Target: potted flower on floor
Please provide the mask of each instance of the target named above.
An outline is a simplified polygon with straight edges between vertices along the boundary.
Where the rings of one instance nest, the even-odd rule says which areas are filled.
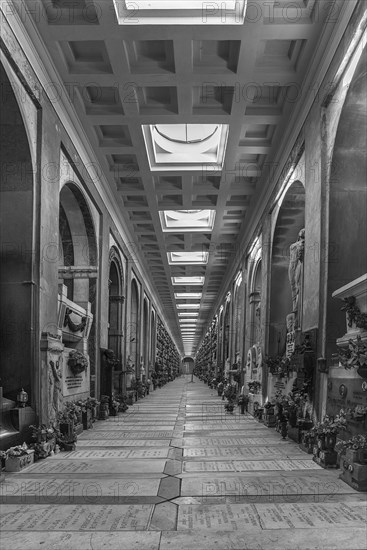
[[[109,416],[109,405],[110,399],[108,395],[102,395],[101,398],[100,408],[99,410],[100,414],[99,418],[100,420],[104,420],[108,418]]]
[[[314,454],[313,460],[319,464],[324,468],[333,468],[337,467],[337,452],[335,451],[336,439],[337,435],[341,429],[345,427],[345,418],[338,416],[334,418],[326,415],[322,422],[318,423],[313,430],[315,431],[316,437],[313,454]]]
[[[44,424],[38,425],[40,426],[31,425],[33,442],[32,447],[34,449],[35,453],[34,459],[36,460],[45,458],[49,456],[54,453],[56,445],[56,430],[52,427],[48,427]]]
[[[6,452],[5,471],[10,472],[18,472],[29,466],[33,464],[34,460],[34,450],[29,448],[24,442],[23,445],[20,445],[9,448]]]
[[[337,452],[340,454],[340,467],[342,471],[339,477],[354,489],[360,491],[367,491],[367,437],[360,435],[353,437],[347,441],[341,441],[337,443],[335,447]]]
[[[57,442],[61,449],[69,451],[75,449],[75,445],[77,438],[76,426],[78,422],[79,416],[81,414],[81,410],[78,406],[68,401],[65,405],[64,410],[58,414],[58,427]]]
[[[224,406],[225,410],[228,412],[233,414],[234,407],[236,400],[237,394],[236,387],[230,384],[228,384],[225,389],[224,391],[224,395],[227,400],[227,401]]]

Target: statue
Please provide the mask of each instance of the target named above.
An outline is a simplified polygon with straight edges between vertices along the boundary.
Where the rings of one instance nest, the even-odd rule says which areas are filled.
[[[51,421],[55,421],[57,417],[58,412],[62,409],[63,396],[61,378],[62,380],[62,373],[59,367],[59,360],[55,362],[50,359],[49,380],[49,395],[48,406],[49,418]]]
[[[292,297],[292,312],[297,314],[299,309],[299,299],[302,283],[302,269],[304,257],[305,235],[305,229],[303,229],[299,232],[297,241],[290,246],[290,260],[288,274],[291,287]]]

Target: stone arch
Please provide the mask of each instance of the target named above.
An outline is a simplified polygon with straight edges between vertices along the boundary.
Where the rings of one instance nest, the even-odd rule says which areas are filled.
[[[1,361],[1,373],[4,397],[15,401],[17,393],[22,386],[29,396],[29,404],[36,405],[36,392],[35,383],[38,357],[36,349],[39,342],[37,305],[39,300],[38,279],[33,264],[38,261],[37,222],[35,207],[38,197],[36,174],[36,152],[32,150],[31,133],[25,110],[32,106],[34,119],[37,119],[37,109],[14,75],[14,81],[9,66],[0,64],[1,109],[0,144],[2,158],[0,188],[0,240],[1,246],[0,279],[1,298],[0,319],[2,356]]]
[[[124,327],[123,316],[125,296],[124,295],[124,271],[120,255],[118,249],[112,245],[109,255],[109,279],[108,277],[109,293],[108,332],[108,347],[114,351],[116,359],[120,362],[122,361],[122,340],[124,336]]]
[[[135,278],[132,278],[130,288],[130,309],[129,332],[128,336],[129,340],[128,344],[129,346],[129,354],[132,362],[135,366],[135,370],[137,371],[139,364],[138,350],[139,330],[139,302],[140,304],[139,295],[139,290],[137,282]]]
[[[82,268],[89,267],[96,267],[98,258],[96,233],[92,216],[86,199],[83,193],[76,184],[72,182],[68,182],[62,188],[60,192],[59,231],[59,240],[60,244],[59,253],[59,261],[60,275],[59,277],[67,288],[67,297],[71,300],[81,305],[91,302],[95,302],[95,297],[96,289],[95,278],[75,278],[77,277],[67,278],[63,277],[63,267],[78,267]]]
[[[330,185],[328,256],[328,280],[326,338],[326,353],[328,361],[336,350],[336,339],[345,333],[345,312],[342,312],[339,300],[332,299],[332,292],[367,272],[367,222],[366,218],[367,204],[367,196],[366,175],[367,171],[366,154],[367,115],[366,108],[366,97],[367,91],[366,76],[367,48],[365,47],[356,66],[341,110],[335,137],[330,169]]]
[[[270,298],[269,334],[268,351],[270,355],[282,354],[285,350],[286,336],[286,317],[293,311],[291,283],[289,279],[290,247],[297,241],[299,233],[305,226],[305,188],[301,181],[295,180],[289,186],[280,205],[275,225],[272,244]],[[300,316],[300,325],[301,319],[302,296],[299,300]]]

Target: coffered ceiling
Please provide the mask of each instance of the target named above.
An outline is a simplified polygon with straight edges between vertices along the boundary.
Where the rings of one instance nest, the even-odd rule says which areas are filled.
[[[145,10],[136,24],[125,24],[118,18],[113,0],[39,0],[32,3],[35,23],[93,149],[106,176],[120,213],[133,236],[134,256],[146,266],[165,312],[166,321],[177,343],[185,354],[193,354],[202,334],[202,328],[210,323],[213,307],[228,270],[239,258],[238,246],[263,195],[265,187],[274,184],[269,176],[290,124],[292,114],[303,97],[305,77],[314,65],[319,40],[332,32],[335,22],[330,16],[332,3],[319,0],[269,1],[253,0],[247,3],[247,14],[244,22],[193,21],[192,25],[182,24],[180,13],[170,9],[171,25],[163,17]],[[220,140],[205,147],[200,140],[185,152],[182,137],[185,127],[194,142],[198,136],[197,129],[205,126],[222,134]],[[170,160],[172,146],[162,141],[177,123],[182,126],[173,132],[179,144],[181,157]],[[193,324],[194,340],[182,345],[180,324]],[[179,313],[196,312],[189,323],[179,323]],[[199,225],[183,219],[190,210],[197,219]],[[182,298],[186,292],[201,293],[199,297]],[[193,282],[185,277],[204,277]]]

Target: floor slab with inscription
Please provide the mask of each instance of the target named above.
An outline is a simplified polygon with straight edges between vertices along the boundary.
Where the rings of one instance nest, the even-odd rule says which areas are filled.
[[[94,424],[94,429],[83,432],[78,438],[76,450],[60,453],[40,461],[18,473],[7,473],[0,487],[2,507],[0,550],[61,550],[115,550],[193,550],[239,550],[259,548],[263,550],[366,550],[366,494],[357,492],[338,478],[339,470],[323,470],[291,440],[285,440],[272,428],[268,428],[249,415],[240,415],[237,407],[233,416],[224,412],[224,404],[215,391],[196,378],[191,383],[191,376],[182,376],[130,406],[127,412]]]

